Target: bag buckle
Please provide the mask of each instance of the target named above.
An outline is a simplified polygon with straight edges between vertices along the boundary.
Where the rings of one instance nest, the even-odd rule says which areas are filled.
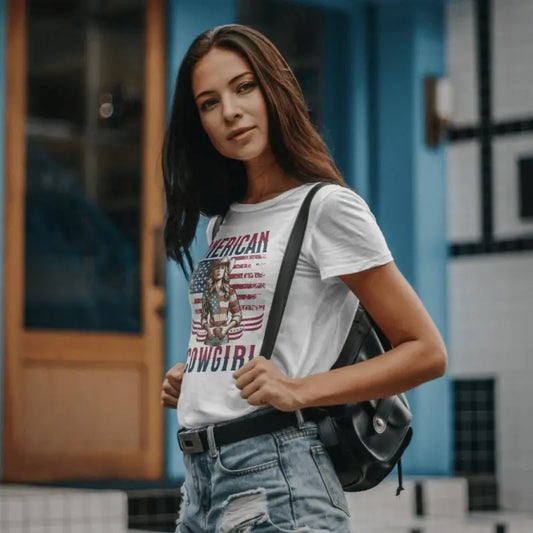
[[[194,431],[186,431],[178,432],[178,442],[181,449],[184,453],[196,453],[204,451],[204,447],[202,442],[198,431]]]

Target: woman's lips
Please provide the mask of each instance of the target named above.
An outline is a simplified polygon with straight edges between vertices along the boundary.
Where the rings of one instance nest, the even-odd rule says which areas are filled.
[[[238,134],[231,137],[230,136],[230,140],[235,141],[239,141],[245,138],[253,131],[254,127],[252,127]]]

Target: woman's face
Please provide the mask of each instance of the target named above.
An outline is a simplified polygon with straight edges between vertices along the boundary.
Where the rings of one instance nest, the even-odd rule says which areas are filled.
[[[228,49],[212,48],[195,66],[192,72],[192,89],[203,128],[214,146],[223,156],[243,161],[249,161],[264,156],[270,152],[268,133],[268,115],[266,103],[257,81],[247,60],[237,53]]]
[[[214,270],[214,277],[215,281],[221,279],[223,279],[225,271],[225,266],[221,265],[217,265]]]

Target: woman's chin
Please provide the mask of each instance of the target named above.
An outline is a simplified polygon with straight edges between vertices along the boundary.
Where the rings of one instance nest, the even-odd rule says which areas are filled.
[[[223,155],[228,158],[238,160],[246,163],[247,162],[262,161],[266,162],[273,157],[272,153],[267,147],[261,146],[255,146],[251,143],[237,149],[227,150]]]

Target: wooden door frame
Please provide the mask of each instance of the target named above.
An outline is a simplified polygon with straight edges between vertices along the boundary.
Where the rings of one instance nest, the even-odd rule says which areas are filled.
[[[20,459],[14,437],[15,430],[14,415],[20,408],[20,394],[15,393],[15,385],[20,382],[21,365],[49,359],[60,360],[67,342],[69,358],[81,362],[100,363],[123,362],[123,353],[129,353],[128,359],[147,372],[146,381],[147,413],[144,432],[150,438],[145,442],[142,464],[132,461],[132,478],[156,479],[162,477],[164,452],[163,415],[159,401],[163,361],[163,329],[161,317],[156,313],[164,304],[164,287],[154,285],[155,273],[154,250],[162,249],[155,240],[159,238],[163,215],[163,185],[160,158],[165,121],[166,100],[165,21],[165,0],[146,0],[145,35],[145,96],[143,112],[141,242],[140,250],[141,318],[144,342],[140,342],[138,334],[130,334],[24,329],[24,225],[26,166],[25,131],[27,91],[26,85],[27,63],[27,8],[25,0],[7,0],[6,99],[6,116],[4,252],[4,327],[3,476],[6,481],[26,480],[27,474],[20,474]],[[43,472],[39,479],[53,478],[53,472]],[[28,464],[29,472],[33,467],[31,458],[26,457],[22,460]],[[147,353],[160,360],[147,363]],[[149,347],[146,339],[153,339]]]

